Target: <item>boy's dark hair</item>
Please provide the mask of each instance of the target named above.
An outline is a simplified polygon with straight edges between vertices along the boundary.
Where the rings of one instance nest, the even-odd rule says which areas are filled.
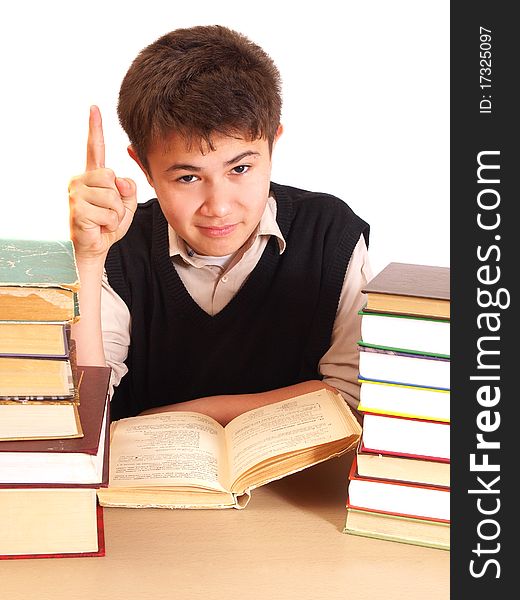
[[[118,113],[120,122],[143,165],[147,167],[147,154],[152,141],[163,139],[172,133],[178,133],[190,143],[197,142],[214,150],[211,138],[212,134],[246,137],[252,139],[267,138],[270,150],[280,121],[281,105],[281,83],[279,73],[271,58],[259,47],[243,35],[224,26],[215,25],[178,29],[164,35],[142,50],[134,60],[124,78],[119,92]]]

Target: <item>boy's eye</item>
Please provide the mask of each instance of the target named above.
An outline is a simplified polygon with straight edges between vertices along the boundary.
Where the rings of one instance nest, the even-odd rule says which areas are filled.
[[[231,170],[238,174],[242,174],[248,171],[250,167],[250,165],[238,165]]]
[[[178,181],[182,183],[191,183],[193,182],[198,178],[194,175],[186,175],[179,177],[177,181]]]

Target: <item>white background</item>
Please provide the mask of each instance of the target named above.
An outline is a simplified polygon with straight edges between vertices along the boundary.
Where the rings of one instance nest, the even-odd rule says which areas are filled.
[[[131,61],[141,49],[171,29],[199,24],[224,24],[242,32],[269,52],[282,73],[284,102],[282,120],[286,130],[274,151],[273,181],[338,195],[371,225],[370,258],[375,273],[391,260],[449,266],[449,4],[448,0],[286,1],[233,2],[228,0],[200,0],[193,2],[149,0],[70,2],[12,2],[0,21],[1,88],[1,192],[0,237],[69,238],[67,187],[70,177],[83,171],[89,106],[97,103],[102,111],[107,149],[105,163],[119,175],[137,180],[139,201],[145,201],[155,194],[126,152],[127,138],[118,123],[116,109],[119,85]]]

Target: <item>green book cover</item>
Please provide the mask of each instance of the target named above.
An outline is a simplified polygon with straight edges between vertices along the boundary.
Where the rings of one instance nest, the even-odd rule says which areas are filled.
[[[369,531],[353,530],[348,528],[346,524],[342,533],[375,539],[379,539],[387,541],[427,547],[442,550],[450,550],[449,542],[440,543],[427,541],[416,538],[411,538],[401,537],[398,535],[393,535],[385,533],[373,532]]]
[[[79,287],[79,278],[75,258],[73,245],[70,240],[36,240],[0,239],[0,287],[18,286],[35,287],[60,287],[76,291]]]
[[[393,313],[387,313],[376,311],[370,311],[365,309],[367,308],[363,308],[358,311],[358,315],[363,316],[375,316],[388,317],[398,319],[402,319],[420,321],[425,321],[442,323],[449,324],[451,320],[431,317],[413,315],[409,315]]]
[[[343,530],[345,534],[355,535],[394,542],[409,544],[450,551],[450,524],[446,522],[409,517],[401,515],[385,513],[354,508],[347,504],[347,513]]]
[[[450,355],[419,351],[411,349],[406,349],[394,347],[391,347],[367,343],[360,339],[357,343],[359,347],[369,348],[386,351],[390,353],[398,354],[406,356],[415,355],[419,357],[429,358],[434,359],[436,358],[446,360],[450,360]]]

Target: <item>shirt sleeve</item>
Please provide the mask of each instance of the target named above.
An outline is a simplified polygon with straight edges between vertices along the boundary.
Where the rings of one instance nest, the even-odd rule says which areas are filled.
[[[126,304],[110,285],[105,271],[102,278],[101,299],[101,322],[105,357],[107,365],[111,367],[112,371],[110,385],[110,391],[112,395],[113,387],[118,385],[122,377],[126,374],[128,370],[124,361],[127,359],[130,342],[130,328],[131,320],[130,313]]]
[[[372,277],[367,248],[363,235],[361,235],[352,255],[346,272],[335,321],[333,327],[331,346],[321,359],[319,365],[319,370],[323,377],[323,381],[334,387],[339,391],[351,408],[357,411],[357,407],[359,403],[359,355],[358,344],[361,334],[361,318],[358,312],[364,304],[366,299],[361,290]]]

